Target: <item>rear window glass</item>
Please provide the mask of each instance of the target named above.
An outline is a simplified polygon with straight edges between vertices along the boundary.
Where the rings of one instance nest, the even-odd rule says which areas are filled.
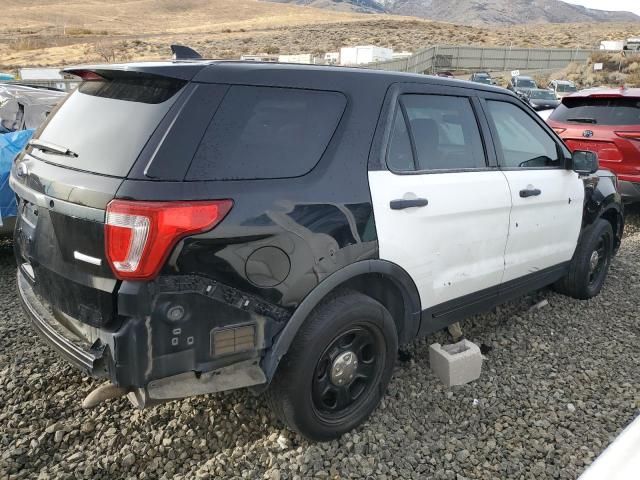
[[[106,78],[102,80],[83,82],[78,88],[79,91],[85,94],[98,97],[151,104],[156,104],[163,103],[174,95],[184,86],[185,82],[177,79],[158,77],[137,76],[131,77]]]
[[[560,92],[566,93],[567,92],[576,92],[577,90],[577,88],[575,86],[566,84],[558,84],[557,87],[557,91]]]
[[[516,87],[523,88],[537,88],[536,84],[533,80],[524,78],[518,78],[514,81],[516,82]]]
[[[565,99],[562,103],[551,115],[550,119],[558,122],[609,125],[640,125],[640,99],[636,98],[608,98],[570,97]]]
[[[407,132],[407,124],[402,113],[397,114],[388,154],[387,164],[394,170],[404,171],[413,169],[412,141],[416,154],[415,169],[419,171],[484,168],[486,164],[483,145],[474,111],[468,98],[439,95],[402,95],[400,108],[405,110],[411,137]]]
[[[556,98],[553,92],[545,90],[538,90],[540,91],[533,90],[530,94],[530,98],[534,99],[551,100],[555,100]]]
[[[306,174],[316,165],[327,147],[345,109],[346,99],[341,93],[332,92],[270,87],[232,86],[229,90],[209,125],[197,150],[187,175],[186,180],[258,179],[295,177]]]
[[[67,149],[76,155],[62,155],[34,148],[31,153],[35,156],[51,163],[108,176],[125,177],[162,118],[168,113],[185,81],[153,76],[117,77],[108,80],[86,82],[76,89],[47,121],[39,135],[40,140]]]

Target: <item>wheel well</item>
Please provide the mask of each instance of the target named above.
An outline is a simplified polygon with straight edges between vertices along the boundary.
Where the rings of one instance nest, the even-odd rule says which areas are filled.
[[[374,299],[380,303],[388,310],[395,322],[400,342],[405,343],[410,340],[412,335],[416,333],[408,330],[411,325],[411,321],[410,316],[412,312],[408,311],[403,293],[397,283],[387,276],[379,273],[367,273],[352,278],[337,286],[333,291],[345,288],[357,291],[366,295]]]
[[[421,305],[418,291],[412,279],[407,272],[393,263],[381,260],[362,260],[339,270],[328,279],[323,281],[304,298],[282,330],[275,338],[274,343],[265,355],[262,365],[269,380],[273,377],[281,359],[287,352],[299,329],[314,309],[333,295],[340,294],[341,290],[352,290],[367,295],[381,303],[390,313],[396,325],[399,344],[406,344],[415,338],[419,330],[421,318]]]

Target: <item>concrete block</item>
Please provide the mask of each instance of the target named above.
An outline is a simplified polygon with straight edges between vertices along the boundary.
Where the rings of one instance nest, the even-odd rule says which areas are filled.
[[[454,385],[462,385],[478,379],[481,373],[482,361],[482,357],[479,346],[465,339],[460,342],[443,346],[438,343],[432,344],[429,349],[431,369],[447,387]]]

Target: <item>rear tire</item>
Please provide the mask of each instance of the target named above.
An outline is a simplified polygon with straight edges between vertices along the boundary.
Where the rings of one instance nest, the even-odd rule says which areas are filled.
[[[554,288],[559,292],[577,299],[588,299],[598,295],[603,287],[613,255],[614,239],[613,230],[610,223],[603,219],[598,219],[594,224],[586,229],[579,240],[574,256],[571,261],[567,275],[555,284]]]
[[[386,308],[372,298],[357,292],[347,291],[328,299],[314,310],[299,330],[287,354],[283,357],[275,377],[266,393],[267,402],[276,415],[291,429],[314,441],[325,441],[337,438],[363,423],[378,405],[389,383],[397,355],[398,343],[395,323]]]

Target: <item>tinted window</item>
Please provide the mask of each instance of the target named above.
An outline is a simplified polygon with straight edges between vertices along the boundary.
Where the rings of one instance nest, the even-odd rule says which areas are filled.
[[[402,171],[410,171],[415,170],[414,158],[413,157],[411,142],[402,111],[402,109],[398,106],[396,113],[388,151],[387,162],[388,166],[393,170]]]
[[[488,101],[489,115],[494,124],[497,135],[497,147],[503,155],[502,165],[506,167],[555,167],[560,165],[556,143],[538,123],[520,108],[510,103],[497,101]]]
[[[416,154],[416,170],[436,170],[478,168],[486,166],[483,146],[474,112],[468,98],[460,97],[433,95],[403,95],[401,99],[401,103],[406,113]]]
[[[281,88],[232,86],[226,95],[206,131],[187,174],[187,180],[254,179],[296,177],[307,173],[316,165],[326,148],[337,126],[346,105],[346,98],[340,93]]]
[[[552,91],[545,90],[532,90],[530,93],[530,98],[535,99],[551,100],[555,100],[556,98]]]
[[[576,92],[577,90],[575,86],[566,84],[558,84],[557,87],[557,91],[560,92]]]
[[[84,83],[69,96],[48,119],[39,136],[40,139],[68,149],[78,157],[58,155],[33,149],[32,154],[49,162],[104,175],[125,177],[155,129],[173,104],[184,82],[160,77],[135,77],[135,78],[121,77],[116,79]]]
[[[593,124],[608,125],[640,125],[640,98],[603,98],[581,97],[571,97],[564,99],[562,103],[553,113],[549,119],[560,122]]]
[[[516,86],[519,88],[537,88],[536,84],[533,80],[524,78],[517,78],[516,81]]]
[[[85,94],[103,98],[115,99],[136,102],[154,104],[162,103],[170,98],[187,83],[185,81],[171,78],[152,76],[119,76],[112,78],[104,78],[101,80],[83,82],[78,88],[79,91]]]

